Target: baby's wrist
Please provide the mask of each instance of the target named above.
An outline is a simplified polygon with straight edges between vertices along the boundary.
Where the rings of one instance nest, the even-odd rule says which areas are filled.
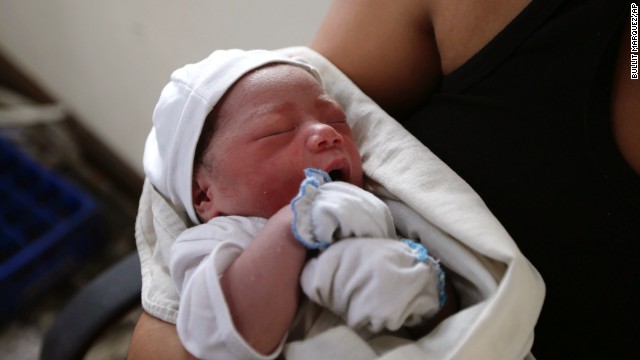
[[[269,222],[273,222],[273,225],[281,229],[283,235],[282,240],[286,243],[298,249],[302,252],[307,251],[303,244],[298,241],[295,237],[292,230],[291,225],[294,218],[294,214],[290,206],[287,204],[275,213],[269,220]]]

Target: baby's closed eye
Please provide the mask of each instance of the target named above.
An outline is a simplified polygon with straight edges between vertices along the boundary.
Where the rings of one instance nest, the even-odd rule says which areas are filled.
[[[288,126],[274,126],[263,129],[256,137],[259,140],[264,139],[268,139],[282,137],[292,134],[296,130],[297,126],[286,125]]]

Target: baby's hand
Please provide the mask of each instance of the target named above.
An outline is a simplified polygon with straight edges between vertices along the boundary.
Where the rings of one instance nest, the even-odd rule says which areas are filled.
[[[292,200],[291,205],[294,215],[292,226],[293,235],[309,249],[325,249],[336,241],[350,237],[370,237],[395,239],[395,230],[392,218],[389,210],[385,203],[372,194],[354,185],[343,182],[331,182],[329,175],[319,169],[305,169],[306,178],[301,184],[299,194]]]
[[[316,257],[309,260],[305,266],[300,279],[300,283],[304,293],[314,302],[338,315],[350,326],[356,328],[366,328],[371,331],[378,332],[384,329],[396,330],[403,326],[412,326],[435,315],[446,301],[444,273],[438,261],[430,256],[426,248],[419,244],[409,240],[367,239],[349,239],[335,244]]]

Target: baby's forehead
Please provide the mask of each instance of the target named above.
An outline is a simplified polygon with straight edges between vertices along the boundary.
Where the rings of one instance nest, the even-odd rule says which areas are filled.
[[[317,83],[321,84],[310,72],[298,66],[285,63],[271,63],[253,70],[241,77],[227,92],[231,91],[236,85],[246,82],[263,82],[265,85],[275,80],[287,80],[291,82],[298,82],[312,80]]]
[[[274,64],[269,64],[249,72],[237,80],[225,93],[221,100],[216,105],[217,108],[222,109],[227,108],[229,103],[238,103],[243,105],[251,103],[255,106],[259,106],[261,100],[265,102],[280,99],[285,99],[289,96],[298,95],[286,92],[293,87],[298,87],[302,86],[306,89],[309,87],[314,87],[316,92],[314,96],[328,97],[321,82],[316,79],[311,73],[297,66],[284,63],[276,63]],[[230,97],[234,101],[228,101]]]

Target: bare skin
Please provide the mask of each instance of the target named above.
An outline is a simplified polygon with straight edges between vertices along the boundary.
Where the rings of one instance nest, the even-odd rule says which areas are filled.
[[[183,348],[178,337],[175,325],[163,321],[143,311],[134,330],[131,341],[127,358],[131,360],[142,360],[146,359],[163,360],[183,360],[196,359]]]
[[[264,354],[269,354],[277,347],[293,320],[298,304],[299,297],[298,284],[300,272],[305,261],[306,249],[294,238],[290,229],[293,216],[290,206],[285,206],[270,219],[251,244],[225,272],[221,279],[221,284],[236,327],[245,340],[257,351]],[[279,256],[264,256],[275,253]]]
[[[433,92],[442,77],[462,65],[483,47],[515,17],[531,1],[527,0],[480,0],[470,1],[454,0],[400,0],[392,2],[381,0],[351,0],[334,2],[310,47],[327,57],[374,100],[393,115],[401,115],[410,112],[419,105],[419,101]],[[376,61],[367,61],[373,57]]]
[[[452,0],[335,0],[310,46],[333,62],[373,99],[391,114],[400,115],[412,112],[418,105],[418,101],[433,92],[443,75],[449,74],[467,61],[493,38],[523,9],[529,4],[530,0],[476,0],[472,1]],[[612,126],[615,138],[624,157],[634,170],[640,174],[640,102],[640,82],[628,80],[628,49],[625,34],[622,39],[613,92]],[[152,358],[162,359],[166,353],[179,351],[174,342],[164,341],[172,334],[177,339],[174,326],[147,315],[142,318],[134,335],[130,355],[132,359]],[[367,60],[372,58],[376,58],[375,63]],[[145,354],[144,358],[132,355]]]

